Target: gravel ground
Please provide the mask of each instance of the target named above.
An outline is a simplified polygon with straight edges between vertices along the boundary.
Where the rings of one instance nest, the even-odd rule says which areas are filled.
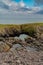
[[[19,46],[18,48],[17,44],[15,48],[14,45],[8,52],[4,52],[0,53],[0,65],[43,65],[43,51],[34,51],[36,50],[33,51],[29,49],[28,51],[25,47],[23,47]]]

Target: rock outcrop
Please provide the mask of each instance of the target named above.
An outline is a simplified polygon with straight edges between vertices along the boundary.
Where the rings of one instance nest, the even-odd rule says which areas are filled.
[[[24,25],[6,25],[2,26],[1,24],[0,29],[0,65],[43,65],[43,25],[39,25],[33,24],[35,25],[31,24],[24,24],[26,25],[22,24]],[[26,40],[22,40],[18,37],[22,34],[27,34],[28,36],[28,37],[24,39]],[[14,37],[17,36],[17,38]]]
[[[11,48],[13,46],[13,44],[16,44],[18,43],[21,44],[22,46],[26,46],[26,45],[32,46],[37,48],[43,50],[43,25],[37,25],[37,24],[34,24],[34,25],[33,24],[23,24],[23,25],[4,25],[3,27],[0,27],[0,46],[2,46],[2,48],[6,49],[5,48],[8,49]],[[28,38],[25,39],[25,41],[22,40],[20,39],[15,39],[15,36],[18,36],[19,38],[20,34],[27,34],[28,35]],[[3,46],[4,43],[5,47]],[[2,41],[3,43],[1,43]],[[7,51],[7,50],[4,50]],[[1,44],[2,44],[2,45]]]

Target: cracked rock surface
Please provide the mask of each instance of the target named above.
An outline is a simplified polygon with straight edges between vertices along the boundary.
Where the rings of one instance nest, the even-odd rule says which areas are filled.
[[[34,24],[30,25],[31,24],[24,24],[26,25],[22,24],[24,25],[1,25],[0,28],[0,65],[43,65],[43,25],[41,24],[37,24],[39,25]],[[25,34],[29,36],[23,40],[22,41],[23,38],[23,36],[21,40],[20,38],[22,37],[19,37],[21,34]],[[16,35],[17,37],[15,37]]]
[[[29,44],[28,45],[27,41],[29,42],[30,38],[28,41],[27,39],[26,42],[21,40],[20,39],[16,39],[13,37],[9,37],[11,38],[7,38],[2,41],[0,41],[0,65],[43,65],[43,51],[42,50],[38,51],[34,48],[29,46]],[[36,40],[31,40],[34,41]]]

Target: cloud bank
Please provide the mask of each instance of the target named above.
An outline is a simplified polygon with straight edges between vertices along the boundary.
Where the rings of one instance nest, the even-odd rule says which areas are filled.
[[[37,5],[43,5],[43,0],[34,0],[36,6]]]
[[[39,6],[36,6],[32,7],[26,6],[26,5],[22,0],[18,3],[14,1],[14,2],[10,0],[0,0],[0,13],[2,10],[7,12],[6,13],[10,12],[9,13],[11,12],[16,13],[14,12],[19,13],[21,12],[22,13],[29,13],[27,14],[35,13],[42,10]],[[35,2],[38,2],[36,3],[41,2],[39,1],[41,0],[35,0]],[[41,1],[42,2],[42,0]],[[5,13],[5,12],[4,12],[4,13]]]
[[[32,7],[27,6],[26,3],[25,4],[23,0],[19,0],[21,1],[17,3],[16,1],[8,0],[0,0],[0,19],[4,19],[2,20],[9,19],[7,20],[13,19],[11,20],[15,19],[19,20],[18,19],[22,20],[26,19],[26,20],[30,18],[35,18],[33,17],[38,18],[42,17],[40,18],[42,18],[43,12],[43,8],[41,7],[43,5],[43,0],[34,0],[34,6]],[[38,5],[42,5],[40,6]],[[35,15],[36,15],[36,16],[35,17]]]

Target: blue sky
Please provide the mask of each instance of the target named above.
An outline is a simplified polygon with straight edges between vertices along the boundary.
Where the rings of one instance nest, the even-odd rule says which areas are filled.
[[[11,0],[11,1],[19,3],[21,1],[23,1],[26,5],[31,7],[35,6],[35,1],[37,1],[36,4],[38,1],[39,1],[39,2],[40,4],[40,1],[41,1],[42,1],[43,3],[43,0],[34,0]],[[41,4],[40,6],[42,7],[43,5]]]
[[[21,0],[22,1],[28,6],[32,7],[33,5],[34,7],[34,0]],[[21,1],[19,0],[13,0],[11,1],[19,2]]]
[[[25,23],[37,22],[41,22],[39,21],[43,22],[43,0],[0,0],[0,23],[5,23],[3,24],[9,23],[7,24],[12,23],[16,24]]]

